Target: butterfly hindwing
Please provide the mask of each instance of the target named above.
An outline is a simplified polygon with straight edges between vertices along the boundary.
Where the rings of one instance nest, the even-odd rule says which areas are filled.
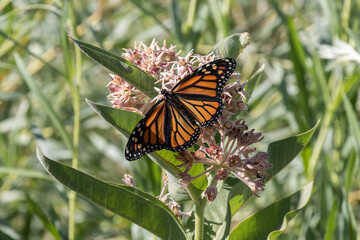
[[[183,151],[188,148],[195,144],[200,134],[200,129],[197,125],[194,120],[190,121],[191,116],[187,117],[186,114],[179,109],[169,104],[168,111],[169,109],[169,118],[166,119],[170,122],[166,126],[170,127],[168,129],[167,147],[165,147],[169,150],[176,151]]]
[[[221,115],[223,108],[221,96],[224,86],[236,67],[236,60],[229,58],[220,59],[205,65],[197,69],[190,75],[186,77],[182,80],[173,88],[172,93],[176,95],[180,102],[196,121],[200,123],[202,127],[212,126]]]

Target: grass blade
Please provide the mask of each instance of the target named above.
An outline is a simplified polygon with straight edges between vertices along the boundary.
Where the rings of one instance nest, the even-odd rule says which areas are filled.
[[[65,74],[57,69],[51,65],[46,61],[39,56],[35,54],[31,51],[25,46],[24,46],[14,39],[7,35],[7,34],[0,30],[0,35],[12,42],[18,47],[22,49],[28,53],[28,54],[32,56],[36,59],[37,59],[46,66],[50,68],[53,71],[59,74],[60,75],[65,76]]]
[[[147,5],[143,3],[145,2],[141,2],[137,0],[131,0],[131,2],[139,8],[142,12],[151,17],[155,20],[155,22],[161,26],[166,32],[171,33],[170,29],[165,25],[163,24],[159,18],[158,18],[156,13],[152,12],[151,7],[149,6],[145,6]],[[147,3],[152,3],[150,2],[144,1]]]
[[[176,37],[181,43],[183,39],[182,32],[182,24],[181,13],[179,4],[178,0],[171,0],[170,3],[170,11],[172,19],[174,29]]]
[[[39,205],[32,200],[28,194],[26,194],[26,200],[30,208],[39,218],[43,225],[46,230],[53,235],[54,239],[60,240],[61,239],[61,235],[56,228],[56,226],[51,222],[50,221],[43,210],[39,207]]]
[[[265,64],[262,64],[255,73],[252,74],[249,79],[247,84],[246,85],[246,92],[251,96],[255,88],[260,81],[261,78],[265,69]],[[252,98],[248,97],[247,96],[247,101],[248,101]]]
[[[36,96],[40,102],[42,106],[42,107],[53,123],[55,127],[59,132],[64,142],[69,149],[73,150],[73,146],[69,136],[66,131],[64,126],[48,100],[41,91],[40,89],[27,71],[25,66],[22,60],[18,54],[15,54],[15,61],[19,72],[22,77],[29,88]]]
[[[353,106],[352,106],[350,101],[345,93],[343,93],[343,102],[345,109],[347,117],[347,120],[351,130],[350,134],[354,137],[355,141],[353,141],[356,151],[356,155],[353,153],[350,158],[348,164],[346,174],[345,189],[347,193],[349,192],[355,177],[355,170],[358,169],[359,164],[360,144],[360,128],[358,120]]]

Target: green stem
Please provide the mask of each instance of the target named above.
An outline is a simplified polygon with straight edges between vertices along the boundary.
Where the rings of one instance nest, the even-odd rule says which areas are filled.
[[[80,93],[81,79],[81,51],[77,48],[75,49],[76,71],[76,85],[72,87],[73,108],[74,110],[74,122],[73,141],[73,145],[74,149],[73,152],[72,167],[76,169],[78,168],[78,156],[80,128],[80,96],[79,91]],[[69,197],[69,239],[71,240],[75,239],[75,218],[76,192],[70,190]]]
[[[187,20],[186,24],[189,28],[193,26],[196,13],[197,0],[191,0],[189,6]]]
[[[75,48],[76,70],[76,84],[73,91],[72,90],[73,96],[74,120],[74,131],[73,136],[74,156],[72,164],[72,167],[76,169],[78,166],[78,148],[79,144],[80,128],[80,90],[82,81],[80,80],[82,79],[81,64],[82,60],[81,59],[81,52],[79,48]]]
[[[208,201],[207,199],[200,196],[201,197],[193,197],[192,193],[194,192],[189,191],[192,188],[189,189],[188,187],[188,191],[191,197],[192,197],[193,201],[195,204],[195,235],[194,240],[200,240],[204,239],[204,215],[206,206]],[[208,187],[214,184],[215,180],[215,178],[213,176],[209,176],[208,183]]]
[[[198,0],[191,0],[189,4],[189,10],[188,8],[187,18],[186,22],[183,27],[183,33],[184,39],[183,37],[184,42],[189,41],[194,23],[196,15],[198,2],[196,1]]]
[[[75,238],[75,210],[76,196],[76,192],[72,191],[70,191],[69,194],[69,210],[68,235],[68,239],[70,240],[74,240]]]
[[[341,17],[341,24],[343,28],[343,29],[347,29],[348,27],[351,10],[351,0],[346,0],[344,1],[343,2],[343,7]],[[345,40],[346,42],[346,39],[342,39]],[[346,34],[343,35],[346,36]]]
[[[195,189],[190,185],[187,188],[187,190],[192,200],[195,205],[196,207],[196,205],[200,205],[201,204],[201,200],[198,196]]]
[[[204,199],[197,205],[195,205],[195,235],[194,240],[200,240],[204,239],[204,218],[205,208],[207,203],[206,199]]]
[[[81,57],[81,52],[79,48],[75,48],[75,61],[76,65],[75,72],[76,80],[74,86],[72,82],[72,78],[73,74],[69,74],[69,78],[68,81],[72,96],[73,103],[74,117],[73,145],[73,152],[72,167],[76,169],[78,168],[79,157],[78,156],[79,143],[80,129],[80,91],[82,79],[81,64],[82,64]],[[69,240],[75,240],[75,221],[76,199],[76,192],[70,190],[69,197],[69,217],[68,236]],[[74,8],[72,0],[68,0],[68,11],[72,34],[76,35],[76,21]]]

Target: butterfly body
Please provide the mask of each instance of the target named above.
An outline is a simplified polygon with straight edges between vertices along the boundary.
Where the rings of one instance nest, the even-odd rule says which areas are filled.
[[[164,101],[168,101],[166,102],[173,107],[177,108],[179,111],[190,123],[195,124],[197,123],[195,119],[184,106],[179,99],[174,93],[170,91],[170,92],[163,89],[161,92],[162,93],[164,97]]]
[[[193,73],[184,78],[175,85],[172,90],[168,91],[164,89],[160,91],[164,97],[154,105],[145,115],[142,120],[138,123],[130,137],[125,150],[125,156],[127,160],[135,160],[148,153],[162,149],[167,149],[176,152],[185,150],[195,144],[200,134],[200,130],[199,125],[203,127],[212,126],[222,114],[223,106],[221,95],[226,82],[231,75],[236,65],[235,59],[226,58],[214,61],[196,69]]]

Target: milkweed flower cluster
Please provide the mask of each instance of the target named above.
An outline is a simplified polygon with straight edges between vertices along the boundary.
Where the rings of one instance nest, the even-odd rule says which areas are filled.
[[[226,180],[230,173],[245,183],[253,192],[257,196],[256,191],[263,191],[265,186],[264,181],[269,175],[265,172],[273,166],[267,161],[268,157],[268,153],[264,152],[256,152],[256,148],[251,146],[263,139],[262,134],[252,129],[250,131],[244,119],[231,120],[230,116],[242,111],[246,113],[247,107],[245,99],[248,95],[244,89],[246,82],[242,84],[238,81],[227,85],[224,90],[223,97],[225,108],[221,117],[213,127],[207,128],[202,128],[198,143],[201,147],[196,151],[191,151],[187,150],[178,154],[177,159],[183,162],[180,166],[185,167],[185,171],[181,173],[181,181],[186,184],[208,172],[216,172],[213,184],[206,189],[204,194],[209,201],[213,201],[216,197],[218,191],[216,187],[218,181],[222,180]],[[209,166],[204,173],[194,176],[189,175],[188,172],[194,163],[201,163]],[[216,141],[215,136],[218,131],[220,137],[220,141]]]
[[[214,173],[214,181],[204,192],[204,196],[210,201],[214,200],[218,192],[217,181],[224,181],[231,174],[242,181],[252,190],[255,196],[257,191],[264,191],[264,179],[269,176],[265,171],[273,166],[267,160],[268,156],[267,152],[258,152],[252,145],[264,139],[262,134],[248,127],[244,119],[232,120],[234,115],[238,116],[240,112],[248,113],[246,99],[248,95],[244,89],[246,82],[240,84],[239,73],[233,73],[227,85],[224,89],[222,97],[225,106],[222,115],[214,126],[206,128],[201,128],[201,134],[197,143],[200,147],[197,151],[188,151],[181,152],[175,157],[182,163],[178,166],[185,170],[179,176],[185,187],[193,180],[205,174]],[[167,47],[165,40],[161,48],[154,40],[148,47],[143,43],[135,44],[133,49],[124,49],[123,57],[156,79],[161,83],[163,89],[170,90],[179,81],[199,67],[215,60],[216,56],[212,54],[203,56],[194,54],[192,50],[184,57],[180,57],[180,52],[176,52],[174,46]],[[108,97],[114,108],[122,109],[144,114],[149,110],[154,103],[143,93],[118,76],[110,74],[111,80],[107,86],[110,92]],[[208,167],[204,172],[196,176],[192,176],[188,173],[192,166],[198,163]],[[214,139],[218,132],[221,140]]]
[[[215,56],[211,54],[205,56],[199,55],[195,55],[192,50],[184,57],[180,56],[181,51],[177,52],[175,50],[175,46],[171,45],[168,49],[166,46],[166,40],[161,48],[156,41],[152,41],[149,47],[140,41],[140,45],[134,44],[134,49],[124,49],[125,53],[122,54],[123,57],[147,73],[154,77],[158,81],[155,83],[161,83],[163,89],[170,90],[179,81],[194,71],[198,67],[207,63],[215,60]],[[110,74],[111,80],[107,86],[110,92],[108,98],[111,102],[113,107],[116,108],[136,112],[144,115],[150,108],[153,104],[146,95],[134,87],[118,76]],[[159,100],[161,94],[160,94],[153,101]],[[159,93],[162,89],[156,89]]]

